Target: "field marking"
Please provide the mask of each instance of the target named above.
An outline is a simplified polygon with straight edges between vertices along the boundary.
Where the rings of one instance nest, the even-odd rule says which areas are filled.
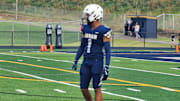
[[[72,71],[73,70],[68,70],[57,68],[44,66],[31,64],[19,62],[12,61],[4,60],[1,62],[5,62],[17,64],[30,66],[43,68],[48,69],[56,70],[65,72],[74,73],[76,74],[80,72]]]
[[[45,80],[50,82],[59,83],[57,84],[62,84],[66,85],[80,88],[80,86],[78,85],[71,84],[60,81],[58,81],[46,78],[37,76],[35,75],[24,73],[23,72],[15,71],[7,69],[0,68],[0,70],[8,71],[11,72],[23,75],[32,77],[38,79]],[[145,101],[147,100],[139,99],[141,98],[131,97],[127,96],[113,93],[104,91],[102,91],[102,93],[115,96],[127,98],[134,100],[141,101]],[[92,89],[91,87],[90,89]]]
[[[41,62],[43,60],[37,60],[35,61]]]
[[[51,81],[37,79],[33,79],[23,78],[9,77],[4,76],[0,76],[0,78],[7,79],[11,79],[14,80],[12,79],[17,80],[32,81],[45,82],[49,82]],[[137,85],[129,84],[125,84],[113,83],[102,83],[102,85],[106,85],[117,86],[139,86]],[[75,84],[80,84],[80,82],[70,81],[59,81],[62,82]],[[1,71],[1,67],[0,69]]]
[[[132,88],[127,88],[127,90],[138,92],[141,92],[141,90]]]
[[[74,63],[72,61],[64,60],[59,60],[53,59],[43,58],[30,56],[21,55],[9,54],[4,53],[0,53],[2,55],[16,56],[21,57],[31,58],[36,59],[41,59],[51,61],[57,61],[69,63]]]
[[[180,63],[180,62],[167,61],[155,60],[142,59],[131,58],[125,57],[117,57],[113,56],[111,57],[116,58],[127,59],[138,60],[147,61],[160,62],[173,63]]]
[[[171,68],[169,69],[180,70],[180,68]]]
[[[110,66],[112,68],[116,68],[129,70],[136,71],[145,72],[159,74],[165,75],[176,76],[180,76],[180,75],[176,74],[168,73],[161,72],[151,71],[139,69],[135,69],[124,67]],[[35,57],[22,55],[8,54],[4,53],[0,53],[2,55],[16,56],[30,58],[41,59],[53,61],[59,61],[69,63],[74,63],[71,61],[65,60],[61,60],[51,59],[45,58]],[[119,57],[113,57],[116,58],[121,58]],[[130,59],[132,58],[127,58]],[[139,60],[138,58],[137,60]],[[146,61],[145,59],[144,61]]]
[[[142,99],[131,97],[123,95],[120,95],[109,92],[102,91],[102,93],[112,95],[122,97],[129,98],[134,100],[143,101],[147,101]]]
[[[180,60],[180,57],[155,57],[158,58],[167,59],[171,59]]]
[[[54,89],[54,91],[62,93],[66,93],[67,92],[59,89]]]
[[[5,62],[19,64],[31,66],[35,66],[36,67],[50,69],[62,71],[63,70],[65,72],[69,72],[78,74],[80,72],[71,71],[63,69],[61,69],[50,67],[43,66],[31,64],[24,63],[11,61],[3,60],[3,62]],[[166,87],[158,86],[154,85],[141,83],[129,81],[117,79],[115,78],[107,78],[110,80],[122,82],[133,84],[141,86],[152,87],[157,88],[161,88],[159,89],[164,88],[168,88]],[[176,92],[180,92],[180,90],[172,89]],[[170,87],[169,89],[171,89]]]
[[[171,89],[167,87],[159,86],[148,84],[141,83],[129,81],[123,80],[112,78],[108,78],[108,80],[110,80],[122,82],[133,84],[146,87],[150,87],[163,89],[164,88],[168,88],[163,90]],[[173,91],[176,92],[180,92],[180,90],[176,89],[172,89]]]
[[[135,59],[131,59],[131,61],[135,61],[135,62],[139,60]]]
[[[19,59],[16,61],[22,62],[24,60]]]
[[[120,62],[120,60],[111,60],[115,62]]]
[[[18,89],[15,90],[18,92],[23,93],[28,93],[24,90]]]
[[[11,77],[1,76],[0,77],[0,78],[7,79],[12,79],[19,80],[32,81],[37,81],[46,82],[50,82],[46,80],[34,79],[22,78]],[[1,71],[1,67],[0,69]]]
[[[168,73],[161,72],[151,71],[139,69],[135,69],[123,67],[111,66],[110,67],[119,69],[130,70],[135,71],[146,72],[151,73],[160,74],[172,76],[176,76],[179,77],[180,75],[176,74]]]
[[[171,91],[173,91],[175,90],[170,88],[164,87],[160,89]]]

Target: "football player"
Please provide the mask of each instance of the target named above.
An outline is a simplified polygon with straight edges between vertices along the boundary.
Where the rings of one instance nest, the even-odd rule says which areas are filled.
[[[110,62],[111,50],[110,44],[111,32],[112,32],[111,28],[105,27],[106,26],[100,24],[100,22],[103,18],[103,11],[102,7],[96,4],[90,4],[86,6],[83,11],[82,20],[86,20],[87,22],[87,24],[82,25],[82,30],[81,28],[82,34],[81,44],[80,46],[76,54],[76,55],[73,66],[72,67],[73,70],[77,70],[77,65],[79,58],[83,55],[84,56],[83,61],[81,65],[80,72],[80,87],[83,95],[86,100],[87,101],[92,101],[92,98],[90,93],[88,89],[91,78],[93,80],[92,82],[95,93],[95,101],[102,101],[101,82],[103,80],[107,80],[108,76],[109,66]],[[105,64],[104,62],[104,58],[103,47],[105,50]]]

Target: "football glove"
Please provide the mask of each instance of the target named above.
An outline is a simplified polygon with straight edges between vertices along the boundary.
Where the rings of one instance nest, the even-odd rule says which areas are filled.
[[[75,62],[72,67],[73,70],[77,70],[77,64]]]
[[[106,65],[103,73],[103,80],[102,78],[103,82],[105,80],[107,80],[109,71],[108,72],[108,67]]]

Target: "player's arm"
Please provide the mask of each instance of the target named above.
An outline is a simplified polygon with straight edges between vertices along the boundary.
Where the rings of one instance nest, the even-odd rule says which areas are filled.
[[[84,34],[82,34],[81,44],[80,47],[79,47],[75,57],[72,69],[75,70],[77,70],[77,63],[79,59],[82,55],[84,51],[84,49],[86,42],[84,38]]]
[[[110,42],[111,34],[111,30],[105,34],[103,38],[105,51],[105,60],[106,58],[104,72],[104,76],[102,80],[107,80],[109,69],[110,62],[111,58],[111,51]]]

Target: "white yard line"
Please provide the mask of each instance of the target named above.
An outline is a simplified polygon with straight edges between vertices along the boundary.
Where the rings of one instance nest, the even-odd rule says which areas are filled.
[[[125,57],[117,57],[111,56],[114,58],[129,59],[136,60],[151,61],[156,62],[160,62],[173,63],[180,63],[180,62],[175,62],[167,61],[155,60],[142,59],[129,58]]]
[[[19,55],[12,54],[0,53],[2,55],[16,56],[23,57],[36,59],[40,59],[52,61],[58,61],[62,62],[73,63],[72,61],[64,60],[58,60],[45,58],[35,57],[31,56]]]
[[[152,73],[165,75],[174,76],[180,76],[180,75],[176,74],[168,73],[161,72],[151,71],[139,69],[135,69],[123,67],[111,66],[109,67],[114,68],[128,70],[136,71],[145,72]],[[49,58],[32,57],[32,56],[18,55],[12,54],[0,53],[2,55],[16,56],[21,57],[31,58],[40,59],[54,61],[59,61],[69,63],[74,63],[72,61],[64,60],[48,59]]]
[[[54,91],[62,93],[66,93],[67,92],[59,89],[54,89]]]
[[[16,89],[17,92],[24,93],[28,93],[25,91],[20,89]]]
[[[178,62],[173,62],[167,61],[155,60],[142,59],[129,58],[123,57],[118,57],[112,56],[112,58],[117,58],[128,59],[132,59],[132,61],[138,61],[139,60],[148,61],[161,62],[174,63],[180,63]],[[71,54],[77,54],[75,53],[62,52],[55,52],[57,53],[61,53],[68,54],[66,53]]]
[[[141,92],[141,90],[132,88],[127,88],[127,90],[138,92]]]
[[[114,68],[120,69],[129,70],[135,71],[146,72],[151,73],[160,74],[172,76],[180,76],[180,75],[176,74],[167,73],[161,72],[151,71],[138,69],[127,68],[123,67],[111,66],[109,67]]]
[[[42,77],[41,77],[34,75],[21,72],[17,71],[15,71],[7,69],[0,68],[0,70],[8,71],[11,72],[23,75],[32,77],[37,79],[46,80],[52,82],[59,83],[57,84],[62,84],[66,85],[80,88],[80,86],[79,85],[71,84],[63,82],[50,79]],[[117,94],[109,92],[102,91],[102,93],[110,95],[122,97],[127,98],[134,100],[141,101],[147,101],[145,100],[134,97],[131,97],[124,95]],[[89,89],[94,90],[92,88]]]
[[[106,92],[102,91],[102,93],[106,94],[111,95],[122,97],[128,98],[139,101],[147,101],[142,99],[131,97],[123,95],[113,94],[115,93]]]
[[[169,69],[180,70],[180,68],[171,68]]]

